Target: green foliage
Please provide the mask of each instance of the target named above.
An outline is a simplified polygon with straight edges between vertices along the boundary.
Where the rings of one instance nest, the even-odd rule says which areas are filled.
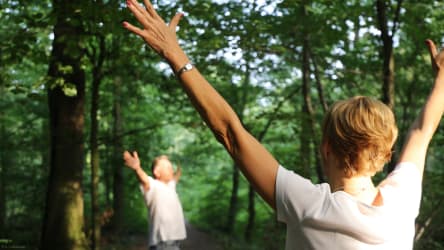
[[[355,95],[382,96],[381,43],[372,1],[209,1],[205,0],[168,2],[159,0],[153,2],[168,22],[177,9],[186,13],[178,31],[180,42],[198,68],[235,109],[248,129],[263,142],[283,166],[300,173],[309,167],[308,177],[317,182],[315,166],[302,166],[299,152],[306,146],[310,148],[309,162],[314,163],[318,140],[323,111],[316,80],[321,83],[327,104]],[[243,236],[248,217],[248,182],[241,177],[238,193],[239,201],[233,235],[225,234],[232,184],[233,162],[191,106],[168,66],[139,39],[121,27],[121,20],[136,22],[124,7],[124,1],[91,1],[77,22],[85,27],[87,34],[71,43],[83,42],[88,57],[79,59],[88,79],[87,93],[94,77],[101,78],[98,119],[100,152],[100,203],[103,212],[112,207],[113,167],[117,158],[114,154],[114,100],[119,99],[122,109],[123,131],[121,135],[125,149],[138,151],[144,168],[149,172],[150,161],[157,155],[168,154],[174,163],[182,165],[183,173],[178,189],[187,220],[199,227],[217,234],[227,249],[282,249],[285,236],[283,225],[276,222],[274,212],[256,196],[256,217],[252,243],[243,240]],[[6,237],[35,246],[39,241],[48,175],[48,120],[46,90],[60,85],[67,95],[76,95],[75,88],[61,79],[48,79],[47,75],[54,20],[52,5],[49,1],[16,1],[0,1],[0,14],[3,24],[0,28],[0,95],[0,184],[6,192],[0,194],[5,201],[4,225],[0,224],[0,238]],[[439,44],[443,42],[443,3],[439,1],[404,1],[401,13],[401,24],[394,36],[396,96],[395,112],[401,136],[397,144],[397,150],[402,144],[402,138],[430,89],[432,79],[428,56],[423,40],[430,37]],[[443,249],[443,184],[442,151],[444,136],[441,128],[430,147],[424,183],[422,207],[417,221],[422,233],[416,242],[416,249]],[[124,168],[124,233],[147,233],[147,213],[140,194],[136,178],[130,170]],[[302,51],[305,40],[309,45],[311,57],[309,78],[311,83],[309,92],[313,106],[314,136],[302,133],[308,129],[301,119],[306,115],[302,110]],[[91,222],[89,152],[85,156],[84,182],[85,218],[87,231]],[[89,138],[89,116],[85,115],[85,138]],[[114,96],[116,82],[121,82],[121,96]],[[302,135],[311,141],[310,145],[301,145]],[[92,100],[88,99],[85,111],[89,112]],[[70,67],[59,65],[68,74]],[[84,143],[87,151],[91,145]]]

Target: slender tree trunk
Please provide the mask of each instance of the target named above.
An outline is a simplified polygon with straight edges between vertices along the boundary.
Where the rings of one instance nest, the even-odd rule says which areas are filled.
[[[7,142],[5,139],[7,134],[3,120],[4,114],[1,110],[0,112],[0,167],[0,236],[4,236],[5,234],[6,212],[6,194],[5,190],[6,186],[6,174],[5,172],[7,164],[7,161],[6,156],[7,158],[6,149],[7,151],[6,142]]]
[[[236,164],[233,164],[232,185],[232,189],[230,201],[226,227],[229,234],[233,233],[235,223],[237,215],[238,203],[238,198],[239,180],[240,172]],[[241,95],[238,101],[238,105],[236,105],[239,118],[242,122],[245,106],[247,101],[248,93],[248,89],[250,76],[249,59],[247,52],[246,65],[246,69],[244,79],[242,86],[242,90]]]
[[[382,68],[383,76],[382,101],[388,105],[389,107],[393,109],[395,104],[394,102],[395,86],[395,69],[394,71],[395,64],[393,52],[393,38],[399,26],[400,11],[403,0],[397,0],[397,7],[394,14],[394,20],[390,21],[392,24],[392,31],[389,30],[389,21],[387,17],[388,8],[387,1],[383,0],[377,0],[376,3],[377,17],[379,28],[381,32],[381,38],[383,46],[382,51],[383,64]]]
[[[111,201],[112,193],[112,159],[114,156],[111,151],[110,153],[108,150],[106,156],[102,159],[104,159],[102,166],[103,172],[104,187],[105,197],[105,207],[108,208],[112,207],[112,199]]]
[[[382,99],[383,102],[393,109],[395,104],[394,99],[395,87],[394,76],[395,70],[394,72],[395,63],[393,53],[392,43],[392,39],[388,38],[389,39],[383,39],[383,45],[384,43],[383,50],[383,85],[382,90],[383,94]]]
[[[91,216],[92,230],[91,249],[95,250],[99,250],[100,248],[101,227],[100,222],[100,210],[98,189],[99,181],[100,162],[99,161],[99,152],[97,139],[98,135],[98,121],[97,117],[99,100],[99,92],[100,78],[94,73],[93,77],[91,99],[91,111],[90,113],[91,125],[90,139],[91,153]]]
[[[46,206],[42,232],[41,249],[53,250],[82,250],[88,248],[83,230],[84,222],[83,209],[82,172],[84,161],[83,131],[84,127],[84,109],[85,75],[81,65],[83,50],[82,44],[79,40],[83,34],[81,14],[82,2],[54,0],[53,5],[56,21],[54,29],[54,37],[48,73],[49,77],[58,83],[69,83],[76,87],[76,96],[66,96],[60,84],[56,86],[48,86],[48,97],[50,120],[50,135],[51,139],[50,154],[50,166],[49,181],[46,199]]]
[[[245,238],[247,242],[251,242],[252,238],[252,233],[254,228],[255,222],[255,214],[256,216],[255,209],[255,191],[253,187],[254,186],[249,185],[248,200],[248,211],[249,217],[248,215],[248,220],[245,232]]]
[[[306,48],[309,50],[309,59],[311,60],[313,67],[313,73],[315,77],[316,86],[321,106],[324,113],[327,111],[328,107],[327,101],[326,101],[324,93],[324,89],[321,81],[320,76],[319,70],[317,65],[315,57],[312,52],[310,47]]]
[[[438,200],[433,204],[434,209],[430,212],[426,218],[424,218],[422,222],[417,222],[416,225],[416,230],[414,241],[417,242],[424,238],[431,238],[430,235],[436,233],[437,231],[439,232],[436,227],[442,227],[442,223],[439,223],[439,219],[436,217],[440,216],[443,210],[444,204],[444,198],[442,198]]]
[[[252,235],[255,224],[255,191],[252,185],[249,185],[248,202],[248,215],[249,213],[247,225],[245,229],[244,234],[245,239],[249,242],[252,240]],[[282,106],[284,102],[283,100],[282,102],[278,103],[272,114],[273,114],[271,118],[269,119],[264,127],[257,136],[256,139],[260,142],[262,141],[271,125],[276,118],[277,117],[276,115]],[[294,94],[295,93],[290,93],[289,98]]]
[[[5,118],[6,118],[5,110],[0,110],[0,236],[7,236],[6,227],[7,217],[6,219],[7,212],[6,208],[7,196],[6,187],[7,175],[6,170],[7,172],[7,166],[10,166],[10,158],[8,158],[8,141],[9,143],[8,133],[6,129],[7,127]],[[0,78],[0,95],[4,97],[5,91],[5,86],[4,82],[2,78]]]
[[[316,174],[320,183],[325,182],[325,178],[324,173],[322,170],[322,163],[319,152],[319,147],[321,146],[321,142],[316,132],[316,124],[313,111],[310,115],[311,128],[312,140],[313,145],[314,143],[313,151],[313,155],[315,155],[316,169]],[[316,85],[318,92],[319,99],[322,109],[325,114],[328,108],[327,102],[324,96],[324,89],[322,85],[321,80],[319,76],[318,67],[314,56],[311,52],[310,46],[307,41],[306,47],[307,45],[308,54],[313,66],[313,73],[315,77]]]
[[[313,151],[313,155],[315,155],[316,171],[317,176],[320,183],[325,182],[325,178],[322,169],[322,163],[318,149],[319,149],[321,142],[316,132],[317,131],[316,126],[313,109],[309,107],[310,114],[309,112],[311,126],[312,142],[314,144]],[[319,98],[322,109],[324,113],[328,110],[328,106],[324,96],[324,90],[320,79],[317,65],[315,57],[311,51],[310,44],[306,40],[305,45],[308,55],[310,61],[310,58],[313,66],[313,73],[315,77],[315,80]],[[311,103],[307,103],[307,106],[311,107]]]
[[[106,157],[102,157],[102,159],[104,159],[102,166],[103,172],[103,176],[105,188],[105,206],[106,208],[110,208],[113,212],[113,216],[111,218],[111,221],[109,225],[112,230],[113,217],[114,216],[113,201],[113,185],[114,165],[113,167],[115,157],[113,149],[107,146],[106,149]],[[100,143],[100,138],[99,140],[99,145]]]
[[[309,60],[308,41],[308,37],[304,37],[304,42],[302,56],[302,93],[304,101],[302,108],[302,119],[300,138],[300,163],[303,167],[303,171],[302,175],[307,178],[310,178],[311,173],[310,169],[311,163],[310,159],[311,151],[311,142],[310,144],[312,134],[311,131],[311,122],[310,120],[313,113],[311,102],[310,91],[310,69]]]
[[[103,64],[105,60],[106,48],[104,35],[98,34],[96,36],[98,43],[95,47],[92,47],[92,52],[87,53],[93,65],[92,74],[91,106],[90,115],[91,127],[90,136],[91,158],[91,217],[92,231],[91,248],[94,250],[100,250],[101,228],[101,220],[99,196],[98,192],[99,188],[100,174],[100,161],[98,143],[98,138],[99,128],[97,114],[98,114],[99,106],[100,92],[99,92],[103,74]]]
[[[117,77],[114,81],[114,96],[113,109],[114,119],[113,132],[114,142],[113,169],[113,208],[114,210],[113,223],[112,223],[114,232],[118,233],[121,230],[123,219],[124,189],[122,153],[123,153],[122,131],[122,127],[123,121],[122,122],[121,102],[121,79]]]
[[[377,0],[376,3],[377,17],[379,28],[381,32],[381,38],[383,46],[382,49],[382,53],[383,63],[382,68],[383,76],[382,97],[382,101],[392,109],[394,109],[395,103],[395,64],[393,48],[393,38],[399,26],[400,11],[402,6],[403,0],[397,0],[397,6],[394,15],[394,20],[392,20],[392,28],[390,32],[389,27],[389,21],[387,17],[388,8],[387,5],[387,1],[383,0]],[[388,169],[389,173],[393,170],[395,163],[393,160],[394,154],[392,160],[389,164]]]
[[[237,213],[238,203],[238,199],[239,179],[239,170],[235,164],[233,164],[232,183],[232,190],[231,194],[230,203],[227,220],[227,231],[230,235],[233,232]]]
[[[51,139],[49,133],[50,128],[49,127],[49,121],[48,119],[44,119],[42,123],[42,139],[45,143],[43,144],[45,145],[41,150],[42,160],[41,164],[42,172],[45,173],[49,171],[50,161],[50,152],[49,147],[50,149],[50,143],[48,143],[50,140]]]
[[[4,169],[4,155],[2,155],[1,162],[2,162],[0,168],[0,235],[5,235],[6,209],[6,191],[5,193],[6,182],[5,184],[6,179]]]

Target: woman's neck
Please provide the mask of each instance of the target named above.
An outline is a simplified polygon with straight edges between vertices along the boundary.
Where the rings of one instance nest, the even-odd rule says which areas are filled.
[[[375,205],[375,200],[379,193],[379,190],[374,185],[370,176],[354,176],[356,177],[344,178],[346,177],[333,179],[329,181],[332,192],[342,191],[347,193],[355,198],[360,201],[371,205]]]
[[[346,177],[342,178],[333,179],[330,183],[331,188],[332,192],[340,191],[344,191],[352,195],[361,193],[367,190],[371,190],[376,188],[375,187],[371,179],[371,177],[367,176],[354,176],[356,177],[344,178]]]

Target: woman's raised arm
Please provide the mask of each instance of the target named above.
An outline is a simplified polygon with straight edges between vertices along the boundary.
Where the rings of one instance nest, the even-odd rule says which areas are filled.
[[[222,143],[237,165],[256,190],[271,207],[275,208],[275,183],[278,167],[278,163],[270,153],[250,134],[245,130],[236,114],[231,107],[224,99],[207,81],[199,72],[195,66],[190,67],[190,61],[185,53],[181,48],[176,37],[176,28],[183,14],[176,14],[168,25],[163,20],[157,13],[151,4],[148,0],[144,1],[145,7],[141,6],[136,0],[128,0],[127,5],[138,21],[143,27],[139,28],[126,22],[123,23],[124,27],[143,38],[148,45],[169,63],[179,80],[192,103],[203,119],[210,128],[219,142]]]
[[[433,70],[436,74],[434,84],[431,92],[419,115],[411,126],[398,161],[401,162],[412,162],[417,166],[422,174],[424,169],[426,154],[428,146],[439,124],[444,111],[444,51],[438,52],[435,45],[430,39],[426,41],[431,58]]]

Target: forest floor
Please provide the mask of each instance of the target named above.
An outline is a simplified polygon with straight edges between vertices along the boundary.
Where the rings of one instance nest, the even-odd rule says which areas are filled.
[[[181,250],[223,250],[222,244],[207,232],[201,231],[188,223],[186,224],[187,230],[187,239],[181,242]],[[121,240],[117,242],[106,237],[102,237],[103,240],[102,245],[102,249],[107,250],[148,250],[147,244],[148,238],[146,234],[139,233],[141,234],[133,234],[126,237],[125,236],[125,240]]]

